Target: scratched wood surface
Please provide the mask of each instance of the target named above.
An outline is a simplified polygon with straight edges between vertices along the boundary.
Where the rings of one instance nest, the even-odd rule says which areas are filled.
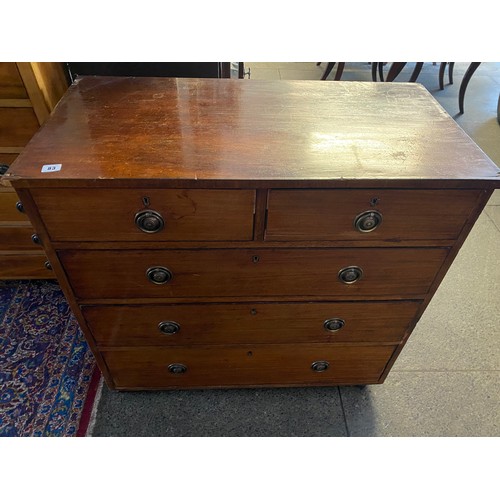
[[[33,139],[28,150],[22,153],[11,168],[10,175],[44,180],[47,184],[57,182],[60,187],[78,179],[98,184],[114,179],[132,180],[136,178],[178,180],[187,185],[205,187],[229,180],[242,186],[246,182],[308,181],[311,186],[332,182],[359,185],[359,181],[376,180],[387,184],[395,180],[412,187],[411,181],[428,179],[438,186],[440,180],[455,181],[457,186],[469,186],[472,180],[496,180],[500,186],[499,170],[420,84],[402,83],[299,81],[261,81],[251,80],[100,77],[84,77],[73,84],[43,128]],[[41,165],[61,162],[62,171],[46,174],[40,173]],[[17,186],[30,184],[24,179]]]

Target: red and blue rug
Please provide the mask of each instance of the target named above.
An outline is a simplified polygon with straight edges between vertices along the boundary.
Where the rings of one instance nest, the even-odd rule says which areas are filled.
[[[34,280],[30,281],[0,281],[0,436],[22,437],[49,436],[85,436],[100,376],[93,356],[59,286],[55,281]]]

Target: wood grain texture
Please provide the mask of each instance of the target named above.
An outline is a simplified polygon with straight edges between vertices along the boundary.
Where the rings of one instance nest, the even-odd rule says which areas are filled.
[[[22,80],[15,62],[0,62],[0,99],[25,99],[28,97]]]
[[[83,77],[73,84],[27,152],[18,158],[10,174],[20,177],[19,184],[28,185],[32,178],[72,185],[81,178],[101,185],[140,178],[160,181],[175,180],[188,186],[207,187],[204,183],[249,182],[307,181],[321,186],[342,185],[347,182],[386,185],[393,179],[412,188],[418,180],[428,179],[438,186],[454,180],[455,184],[471,188],[485,180],[500,183],[499,170],[420,84],[411,83],[333,82],[317,81],[285,81],[116,77]],[[63,170],[48,176],[40,173],[38,164],[63,163]]]
[[[41,247],[35,245],[31,239],[31,236],[34,232],[33,228],[29,225],[25,226],[5,226],[0,223],[0,251],[30,251],[37,250],[41,251]]]
[[[393,346],[361,346],[353,347],[311,344],[300,345],[300,349],[290,345],[272,345],[266,346],[249,344],[237,346],[206,346],[184,348],[180,347],[109,350],[102,350],[105,361],[110,368],[116,388],[178,388],[232,386],[256,386],[274,384],[297,385],[334,385],[340,383],[376,383],[394,350]],[[168,371],[168,365],[181,362],[188,370],[182,374],[173,374]],[[316,361],[326,361],[330,364],[326,371],[314,372],[310,366]]]
[[[44,264],[48,259],[42,251],[24,252],[16,251],[15,253],[0,252],[0,259],[2,263],[0,267],[0,279],[56,279],[53,271],[47,269]]]
[[[0,108],[0,146],[5,147],[21,147],[25,146],[39,128],[39,124],[36,116],[32,108]]]
[[[17,158],[18,154],[16,153],[11,153],[1,152],[0,150],[0,164],[4,164],[9,165]]]
[[[27,215],[18,211],[15,204],[19,201],[19,197],[15,191],[11,188],[0,188],[0,224],[8,224],[10,225],[18,223],[25,223],[29,222]]]
[[[477,190],[351,190],[270,190],[269,194],[266,241],[287,241],[291,240],[314,241],[318,240],[343,241],[400,241],[415,242],[419,240],[446,239],[455,239],[459,234],[469,215],[475,207],[481,191]],[[364,212],[374,210],[382,214],[382,223],[371,232],[361,232],[356,229],[354,223],[357,216]]]
[[[43,96],[49,110],[52,110],[57,104],[66,91],[69,85],[69,78],[63,67],[63,63],[55,62],[32,62],[31,65],[37,84]]]
[[[23,81],[25,88],[33,107],[34,112],[40,125],[45,122],[50,112],[50,108],[45,100],[33,70],[32,63],[26,62],[17,62],[17,67]]]
[[[400,342],[419,306],[419,302],[340,302],[318,303],[269,303],[172,305],[120,306],[82,306],[82,312],[99,346],[166,346],[208,344],[275,343],[288,343],[385,342]],[[174,335],[164,335],[157,326],[163,321],[173,321],[181,327]],[[338,332],[330,332],[324,328],[325,320],[339,317],[346,323]]]
[[[211,190],[103,189],[90,191],[83,189],[33,189],[32,195],[53,241],[138,241],[142,242],[163,241],[203,241],[224,240],[233,241],[251,240],[253,236],[253,228],[255,192],[250,190]],[[156,233],[145,233],[134,224],[135,214],[148,208],[155,211],[162,216],[166,227]],[[148,199],[148,206],[144,206],[144,198]]]
[[[57,253],[68,275],[75,294],[80,298],[100,298],[223,297],[227,299],[249,296],[322,296],[348,300],[376,295],[380,298],[420,298],[425,294],[448,253],[448,249],[416,249],[412,248],[392,249],[299,249],[205,250],[125,251],[79,251],[65,250]],[[173,273],[173,279],[169,283],[158,285],[147,280],[146,271],[155,266],[164,266]],[[348,286],[338,279],[338,271],[349,266],[360,266],[364,271],[363,279]]]

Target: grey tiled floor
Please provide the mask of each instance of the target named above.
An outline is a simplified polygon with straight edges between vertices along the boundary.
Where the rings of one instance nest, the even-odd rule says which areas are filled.
[[[104,388],[98,410],[93,436],[140,436],[500,436],[500,192],[496,191],[479,219],[384,384],[362,388],[357,387],[167,392],[153,393],[113,393]],[[465,100],[465,115],[458,115],[458,89],[468,63],[456,63],[455,82],[440,92],[438,85],[438,67],[426,62],[419,79],[456,121],[496,163],[500,165],[500,127],[496,118],[500,84],[500,63],[483,63],[470,81]],[[250,63],[244,64],[251,69],[251,79],[320,79],[325,63],[319,68],[314,62],[296,63]],[[346,63],[343,79],[371,81],[370,65],[366,63]],[[397,80],[406,81],[414,66],[410,63]]]

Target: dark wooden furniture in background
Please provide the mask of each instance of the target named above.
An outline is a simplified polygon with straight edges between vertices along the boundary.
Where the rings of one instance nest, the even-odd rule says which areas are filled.
[[[72,80],[79,76],[91,75],[96,76],[122,76],[155,77],[173,77],[196,78],[231,78],[231,62],[69,62],[66,63],[70,76]],[[238,72],[242,71],[238,68]]]
[[[459,90],[459,110],[460,114],[464,114],[464,102],[466,90],[471,78],[481,63],[479,62],[472,62],[468,67],[463,77]],[[454,62],[443,62],[440,64],[439,75],[439,86],[440,90],[444,90],[444,74],[448,64],[448,68],[449,84],[453,84],[453,76]],[[392,82],[399,75],[408,62],[393,62],[390,67],[386,79],[387,82]],[[422,62],[417,62],[410,78],[409,82],[416,82],[422,68],[423,64]],[[383,77],[381,69],[381,63],[373,63],[378,65],[381,81],[383,81]],[[376,71],[372,68],[372,75],[376,75]],[[377,81],[375,77],[373,81]]]
[[[95,355],[109,387],[117,389],[161,389],[211,387],[292,386],[382,383],[494,189],[500,186],[499,170],[420,85],[342,82],[84,77],[72,86],[42,130],[12,167],[9,175],[37,231],[63,289]],[[61,171],[40,172],[41,164],[61,163]]]
[[[384,79],[383,68],[386,63],[380,62],[371,63],[372,78],[373,82],[377,82],[377,73],[379,81],[393,82],[405,67],[408,62],[395,62],[391,63],[386,77]],[[464,114],[464,103],[465,95],[468,84],[474,73],[481,63],[478,62],[472,62],[467,69],[462,80],[459,92],[459,110],[460,114]],[[440,90],[444,90],[444,76],[446,69],[447,64],[448,66],[449,84],[453,84],[453,76],[454,62],[441,62],[439,70],[439,86]],[[328,62],[325,70],[322,75],[321,80],[326,80],[336,64],[338,65],[334,80],[341,80],[345,64],[345,62]],[[409,82],[416,82],[421,72],[424,62],[416,62],[415,67],[410,77]],[[319,62],[315,64],[318,66],[322,63]]]
[[[61,63],[0,62],[0,165],[9,166],[23,150],[25,146],[48,116],[68,87],[68,79]],[[26,215],[16,210],[17,196],[4,176],[0,173],[0,280],[11,279],[54,278],[53,272],[45,267],[46,257],[42,249],[31,237],[34,231]]]

